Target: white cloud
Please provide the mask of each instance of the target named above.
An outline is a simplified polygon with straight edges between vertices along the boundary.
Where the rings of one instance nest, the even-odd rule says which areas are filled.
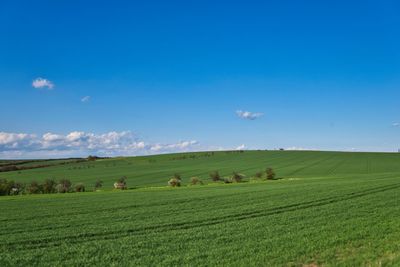
[[[193,151],[200,143],[194,140],[167,144],[155,143],[147,143],[137,137],[131,131],[115,132],[115,131],[102,134],[89,133],[80,131],[75,131],[64,135],[62,134],[46,133],[41,136],[31,134],[19,133],[12,133],[0,132],[0,157],[5,158],[32,158],[37,157],[84,156],[91,154],[95,154],[101,156],[117,156],[144,155],[162,153]]]
[[[184,141],[173,144],[155,144],[150,146],[150,150],[152,151],[159,152],[167,151],[165,152],[172,151],[189,151],[190,148],[194,146],[199,144],[199,142],[194,140],[190,141]]]
[[[400,127],[400,122],[396,122],[392,123],[392,126],[395,127]]]
[[[81,98],[81,102],[85,103],[90,101],[90,98],[92,97],[88,96],[83,96],[85,97]]]
[[[61,135],[54,134],[50,133],[47,133],[42,136],[43,140],[43,141],[47,141],[51,142],[53,141],[62,140],[64,137]]]
[[[235,148],[235,150],[245,150],[248,148],[243,144]]]
[[[25,147],[32,147],[34,146],[34,142],[33,142],[36,137],[37,136],[29,134],[21,133],[10,133],[0,132],[0,151],[4,149],[11,150],[15,149],[22,146]]]
[[[237,110],[239,111],[236,111],[237,116],[243,119],[252,120],[258,119],[259,118],[263,116],[265,114],[261,113],[255,113],[247,111]]]
[[[52,90],[54,87],[54,83],[51,81],[47,79],[41,78],[40,77],[33,80],[32,85],[35,88],[40,89],[47,88],[48,90]]]
[[[293,146],[291,147],[285,148],[285,150],[291,150],[306,151],[317,151],[320,149],[311,148],[299,147]]]
[[[0,145],[4,145],[11,144],[27,140],[29,140],[32,136],[28,134],[20,133],[10,133],[0,132]]]

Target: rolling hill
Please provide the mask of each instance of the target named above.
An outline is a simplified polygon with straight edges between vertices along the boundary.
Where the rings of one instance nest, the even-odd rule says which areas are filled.
[[[20,265],[77,266],[87,265],[174,266],[178,265],[205,266],[394,266],[400,265],[400,165],[400,154],[380,153],[357,153],[294,151],[246,151],[240,152],[191,153],[142,157],[103,159],[92,162],[73,163],[42,168],[0,173],[0,177],[22,181],[39,180],[50,177],[60,178],[67,177],[74,181],[90,185],[99,178],[104,180],[105,191],[83,193],[15,196],[0,197],[0,266]],[[247,182],[230,184],[214,183],[209,180],[208,173],[217,169],[225,177],[236,171],[245,174]],[[181,173],[185,186],[192,175],[202,178],[206,185],[171,188],[166,186],[166,182],[175,173]],[[279,179],[270,181],[252,179],[254,172],[263,171],[267,167],[273,167]],[[124,175],[128,177],[128,186],[137,189],[122,191],[107,190],[117,178]]]

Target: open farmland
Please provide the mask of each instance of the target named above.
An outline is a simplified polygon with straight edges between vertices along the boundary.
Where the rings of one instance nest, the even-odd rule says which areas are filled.
[[[165,266],[216,267],[400,267],[400,1],[160,1],[90,1],[0,0],[0,250],[0,267],[60,266],[151,267]]]
[[[218,169],[222,176],[230,176],[234,170],[251,178],[257,171],[264,171],[266,167],[272,167],[280,178],[304,178],[346,176],[365,174],[400,173],[400,153],[355,153],[300,151],[246,151],[242,153],[233,151],[228,152],[174,154],[145,157],[134,157],[103,159],[78,163],[60,164],[62,160],[50,161],[45,164],[54,164],[54,166],[9,172],[0,172],[0,178],[4,178],[24,182],[29,182],[33,180],[42,181],[48,178],[58,179],[67,178],[75,183],[84,182],[87,188],[92,188],[97,179],[101,179],[104,183],[104,188],[112,188],[113,183],[122,176],[126,176],[128,180],[128,186],[132,188],[154,186],[164,186],[174,173],[182,174],[184,184],[188,182],[190,177],[197,176],[208,183],[209,173]]]
[[[223,266],[241,265],[246,266],[320,266],[396,266],[400,264],[400,154],[376,153],[301,152],[286,151],[247,151],[242,153],[234,152],[216,152],[211,157],[203,153],[180,154],[146,157],[109,159],[14,172],[0,173],[0,177],[22,181],[52,177],[67,177],[76,182],[83,182],[89,185],[99,178],[105,180],[105,190],[121,175],[128,176],[128,187],[139,187],[135,190],[43,195],[29,195],[0,198],[0,266],[46,265],[50,266],[113,265],[150,266],[158,265]],[[247,175],[244,183],[225,185],[208,181],[208,172],[218,169],[223,176],[229,176],[234,170]],[[181,174],[185,186],[191,176],[199,176],[208,185],[171,188],[165,186],[168,178],[176,172]],[[280,179],[272,181],[252,180],[251,176],[267,167],[273,167]]]

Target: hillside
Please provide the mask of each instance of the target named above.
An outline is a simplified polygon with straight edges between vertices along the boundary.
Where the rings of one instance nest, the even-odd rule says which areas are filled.
[[[209,157],[202,153],[98,160],[92,163],[81,163],[14,172],[0,173],[8,178],[16,176],[21,180],[44,177],[67,176],[74,180],[89,183],[98,177],[104,179],[110,188],[115,176],[127,175],[129,185],[142,187],[135,190],[39,195],[8,196],[0,197],[0,266],[24,266],[28,265],[55,266],[109,265],[140,266],[379,266],[400,266],[400,219],[400,155],[380,153],[296,152],[286,151],[247,151],[243,153],[219,152]],[[218,169],[226,176],[234,170],[250,175],[271,165],[282,179],[267,181],[262,180],[233,184],[211,183],[206,185],[175,188],[165,187],[167,179],[175,172],[182,173],[185,182],[191,176],[196,175],[206,179],[210,171]]]
[[[128,186],[134,188],[152,186],[164,186],[174,173],[179,173],[183,178],[183,182],[187,183],[192,176],[197,176],[205,181],[209,180],[209,173],[218,169],[222,176],[229,176],[235,171],[244,174],[249,178],[259,171],[263,171],[268,167],[272,167],[280,178],[304,178],[345,176],[354,174],[363,175],[388,173],[400,173],[400,153],[363,153],[296,151],[249,151],[239,152],[234,151],[230,152],[210,152],[175,154],[141,157],[133,157],[102,159],[95,161],[63,164],[59,165],[60,161],[45,164],[55,164],[50,167],[0,173],[0,178],[12,179],[20,182],[41,181],[47,178],[53,178],[57,179],[66,178],[71,179],[74,183],[83,182],[88,188],[92,188],[97,179],[102,179],[105,188],[112,188],[113,183],[122,176],[126,176],[128,180]]]

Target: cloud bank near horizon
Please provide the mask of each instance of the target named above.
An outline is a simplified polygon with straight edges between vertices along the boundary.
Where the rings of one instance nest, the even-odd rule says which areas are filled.
[[[182,141],[168,144],[158,143],[148,143],[142,140],[130,131],[114,132],[116,131],[100,134],[90,133],[79,131],[75,131],[67,134],[46,133],[42,135],[23,133],[16,133],[0,132],[0,157],[12,159],[15,158],[40,158],[63,157],[84,157],[89,155],[108,156],[125,156],[146,155],[179,152],[188,152],[197,148],[199,144],[197,140]]]

